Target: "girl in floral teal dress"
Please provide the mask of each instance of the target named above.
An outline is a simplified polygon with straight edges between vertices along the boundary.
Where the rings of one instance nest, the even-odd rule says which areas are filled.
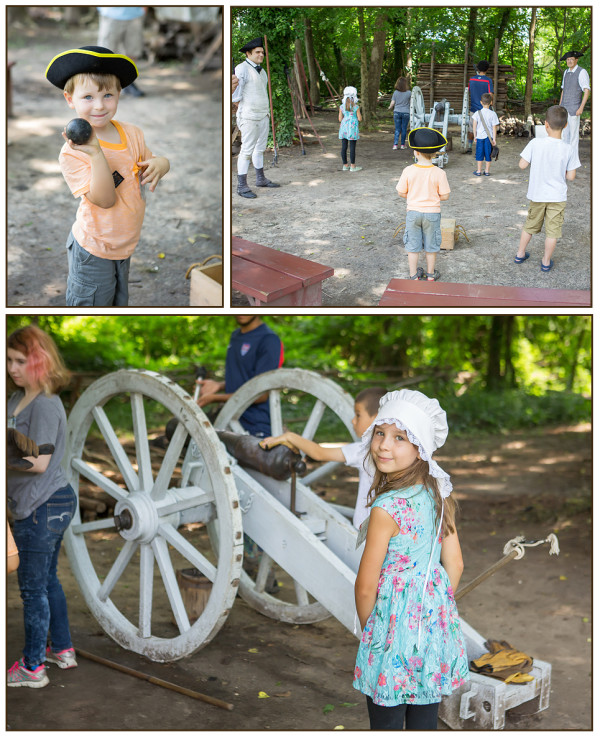
[[[381,400],[378,415],[363,436],[366,463],[374,465],[375,473],[370,493],[371,505],[365,546],[355,584],[356,607],[362,630],[354,677],[354,687],[366,695],[371,729],[436,729],[439,702],[468,679],[468,661],[454,596],[463,568],[462,555],[454,521],[455,504],[449,495],[452,487],[449,477],[432,458],[433,452],[445,442],[448,430],[445,413],[437,402],[416,391],[403,390],[387,393]]]
[[[355,158],[356,142],[359,138],[359,123],[362,119],[358,102],[358,95],[355,87],[349,86],[344,89],[344,94],[342,102],[339,109],[339,120],[340,124],[339,137],[342,141],[341,157],[343,164],[343,171],[359,171],[363,168],[355,165]],[[348,165],[347,158],[348,143],[350,148],[350,165]]]

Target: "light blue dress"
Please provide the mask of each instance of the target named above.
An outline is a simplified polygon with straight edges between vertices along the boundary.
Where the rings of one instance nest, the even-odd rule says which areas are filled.
[[[359,109],[359,105],[355,105],[351,111],[347,111],[341,104],[340,109],[343,114],[343,119],[340,124],[339,135],[339,139],[355,140],[359,140],[359,123],[357,115]]]
[[[380,507],[393,517],[399,528],[399,534],[391,538],[380,576],[376,603],[363,631],[357,655],[353,687],[371,697],[375,703],[384,706],[395,706],[399,704],[427,704],[439,702],[469,678],[468,661],[453,593],[448,576],[440,561],[442,535],[436,540],[435,504],[431,495],[423,486],[419,485],[403,491],[391,491],[377,498],[371,507]]]

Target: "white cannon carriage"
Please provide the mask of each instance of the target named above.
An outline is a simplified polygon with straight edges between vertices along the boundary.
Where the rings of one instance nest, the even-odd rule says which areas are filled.
[[[412,88],[410,107],[410,117],[409,124],[411,129],[424,126],[438,129],[446,138],[448,134],[448,128],[450,124],[460,126],[461,151],[465,152],[468,147],[469,117],[470,96],[468,86],[464,89],[462,110],[460,114],[454,112],[447,100],[435,102],[427,114],[425,110],[425,103],[421,88],[416,86]],[[448,154],[445,146],[432,161],[441,168],[448,163]]]
[[[363,549],[356,549],[357,532],[341,509],[324,501],[309,485],[332,471],[333,464],[325,464],[303,477],[279,480],[242,466],[227,452],[216,431],[244,432],[238,418],[258,398],[268,393],[273,434],[279,434],[292,422],[306,438],[317,439],[322,422],[337,422],[352,440],[353,399],[337,385],[314,372],[298,369],[280,369],[262,374],[246,383],[227,401],[212,425],[193,397],[168,378],[150,371],[122,370],[102,377],[84,392],[69,415],[65,464],[70,483],[79,495],[80,479],[87,480],[114,499],[114,516],[85,522],[79,508],[65,536],[66,553],[87,605],[104,630],[123,647],[159,662],[173,661],[194,653],[215,637],[228,615],[238,591],[247,603],[270,618],[293,623],[312,623],[332,615],[351,632],[355,632],[354,582]],[[534,660],[533,681],[525,685],[509,685],[478,674],[458,692],[443,701],[440,716],[452,728],[503,728],[505,711],[528,701],[534,712],[548,707],[551,665]],[[177,581],[177,570],[191,565],[210,581],[210,593],[199,617],[191,622]],[[177,417],[178,425],[157,466],[154,447],[150,441],[147,417],[161,411]],[[252,577],[242,568],[245,534],[261,547],[260,563]],[[469,660],[485,652],[484,639],[463,621]],[[92,430],[106,444],[103,454],[87,450]],[[268,593],[269,574],[283,584],[275,595]],[[137,608],[131,609],[131,590],[137,592]],[[297,418],[300,396],[304,417]]]

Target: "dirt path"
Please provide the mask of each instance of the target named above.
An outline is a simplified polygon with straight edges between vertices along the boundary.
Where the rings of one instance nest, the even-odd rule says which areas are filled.
[[[324,306],[376,306],[391,277],[407,278],[407,260],[400,235],[393,239],[394,231],[405,218],[405,204],[394,190],[402,170],[411,163],[411,150],[392,151],[393,123],[389,116],[376,132],[362,134],[357,146],[357,164],[365,167],[358,173],[341,172],[337,115],[333,110],[316,113],[313,122],[328,152],[323,153],[307,122],[302,125],[307,134],[306,156],[301,155],[299,146],[279,149],[277,168],[270,168],[273,152],[267,152],[265,170],[270,178],[282,185],[280,189],[258,189],[258,199],[246,200],[235,194],[236,157],[232,166],[233,200],[232,234],[334,267],[336,275],[324,282]],[[580,140],[581,167],[574,182],[570,184],[563,236],[556,247],[553,271],[544,275],[539,269],[543,246],[542,235],[534,236],[530,248],[531,260],[519,267],[512,262],[529,205],[526,198],[528,173],[518,169],[519,154],[527,139],[498,136],[499,162],[492,162],[490,178],[472,176],[475,158],[461,154],[459,128],[453,128],[454,144],[446,170],[452,192],[448,201],[442,205],[442,216],[454,218],[465,230],[470,242],[461,236],[453,251],[442,251],[436,265],[444,281],[493,285],[583,289],[590,288],[590,139]],[[234,292],[232,304],[247,305],[246,297]],[[252,170],[248,182],[253,182]]]
[[[150,66],[141,62],[139,87],[147,93],[144,98],[121,97],[117,119],[140,125],[151,151],[168,156],[172,169],[153,194],[148,193],[145,219],[140,242],[133,256],[130,275],[130,306],[184,306],[189,304],[189,280],[184,279],[187,267],[222,249],[222,69],[209,69],[201,74],[179,62]],[[8,34],[8,59],[13,61],[14,117],[8,121],[7,178],[8,278],[6,303],[10,306],[64,306],[67,270],[65,243],[78,205],[68,190],[58,166],[58,155],[63,142],[60,131],[73,116],[59,92],[44,79],[45,67],[56,54],[68,48],[96,43],[95,31],[66,30],[59,36],[55,28]]]
[[[459,602],[460,615],[483,636],[505,640],[553,666],[549,709],[531,717],[509,714],[506,729],[539,730],[591,729],[591,436],[589,426],[448,441],[438,461],[451,473],[461,507],[459,529],[465,562],[464,583],[500,559],[505,542],[522,533],[527,539],[541,539],[554,530],[560,541],[561,555],[549,557],[547,546],[529,549],[522,561],[513,561]],[[356,638],[332,618],[313,625],[291,625],[265,618],[237,598],[224,627],[204,649],[174,664],[158,664],[126,651],[109,639],[89,612],[63,554],[59,572],[67,594],[73,636],[76,646],[146,673],[235,704],[233,711],[226,711],[127,676],[81,658],[78,671],[62,671],[51,665],[49,686],[38,691],[8,689],[6,711],[10,730],[264,730],[331,729],[341,724],[347,729],[368,729],[365,701],[351,686],[356,648]],[[22,615],[16,579],[12,575],[7,584],[7,665],[20,657],[23,640]],[[320,489],[327,500],[353,506],[356,486],[355,472],[346,471]],[[102,551],[103,540],[97,539],[95,553]],[[260,690],[270,697],[259,699]]]

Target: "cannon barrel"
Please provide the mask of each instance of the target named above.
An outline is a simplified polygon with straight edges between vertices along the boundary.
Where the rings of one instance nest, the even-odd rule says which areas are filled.
[[[254,436],[237,434],[232,432],[217,430],[217,435],[224,444],[231,455],[243,466],[249,467],[277,480],[283,480],[288,479],[292,472],[302,473],[306,472],[306,465],[299,454],[295,453],[286,446],[280,445],[268,450],[263,449],[260,445],[260,439]]]

